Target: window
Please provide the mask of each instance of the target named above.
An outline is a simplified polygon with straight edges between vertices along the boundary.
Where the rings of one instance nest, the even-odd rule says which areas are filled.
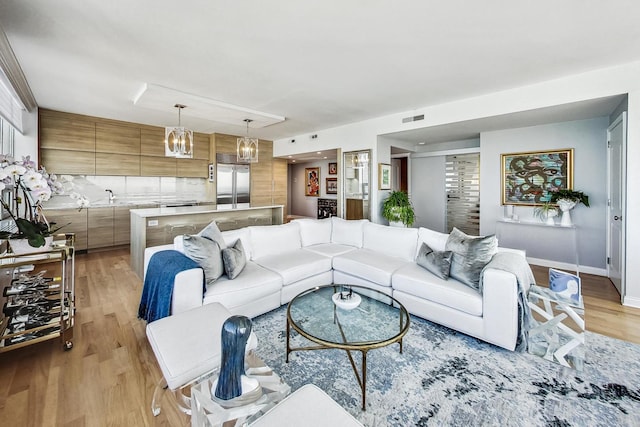
[[[480,153],[458,155],[447,155],[445,162],[445,181],[447,228],[449,232],[455,227],[468,234],[479,235],[480,209],[480,188],[479,175]]]
[[[14,155],[14,143],[15,129],[6,121],[0,116],[0,154],[10,155]]]

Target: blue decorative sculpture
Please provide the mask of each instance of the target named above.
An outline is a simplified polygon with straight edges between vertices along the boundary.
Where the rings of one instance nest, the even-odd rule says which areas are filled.
[[[242,395],[242,376],[245,375],[244,362],[246,345],[252,329],[252,324],[250,319],[245,316],[230,316],[224,323],[222,327],[221,338],[221,359],[220,372],[215,391],[215,395],[218,399],[227,400],[233,399]]]

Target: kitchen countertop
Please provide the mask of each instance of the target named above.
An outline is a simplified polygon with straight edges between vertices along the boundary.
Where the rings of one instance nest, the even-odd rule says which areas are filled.
[[[142,218],[167,216],[187,214],[212,213],[237,212],[265,209],[283,208],[283,205],[258,206],[254,207],[230,209],[218,209],[214,206],[210,205],[206,205],[202,206],[165,207],[156,208],[134,209],[131,210],[132,214]]]

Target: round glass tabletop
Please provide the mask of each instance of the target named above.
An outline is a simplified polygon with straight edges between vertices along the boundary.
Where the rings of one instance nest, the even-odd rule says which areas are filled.
[[[329,285],[311,289],[303,292],[290,301],[287,312],[288,319],[292,327],[303,336],[315,342],[332,347],[347,349],[374,348],[381,347],[400,340],[408,330],[410,321],[408,313],[401,303],[390,296],[378,291],[356,285]],[[357,304],[358,296],[361,301]]]

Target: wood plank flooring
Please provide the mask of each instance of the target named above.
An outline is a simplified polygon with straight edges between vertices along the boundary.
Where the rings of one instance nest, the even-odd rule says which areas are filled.
[[[177,410],[170,392],[164,394],[161,414],[157,417],[151,416],[150,405],[155,384],[160,380],[161,374],[145,335],[145,323],[137,319],[137,309],[142,285],[141,280],[129,269],[129,251],[123,249],[78,255],[76,261],[76,325],[74,329],[74,349],[64,352],[59,341],[54,340],[0,354],[0,425],[12,426],[189,426],[189,418]],[[586,311],[586,322],[588,330],[640,343],[640,309],[621,307],[617,293],[608,280],[595,276],[582,275]],[[548,270],[535,267],[534,271],[540,282],[544,281]]]

